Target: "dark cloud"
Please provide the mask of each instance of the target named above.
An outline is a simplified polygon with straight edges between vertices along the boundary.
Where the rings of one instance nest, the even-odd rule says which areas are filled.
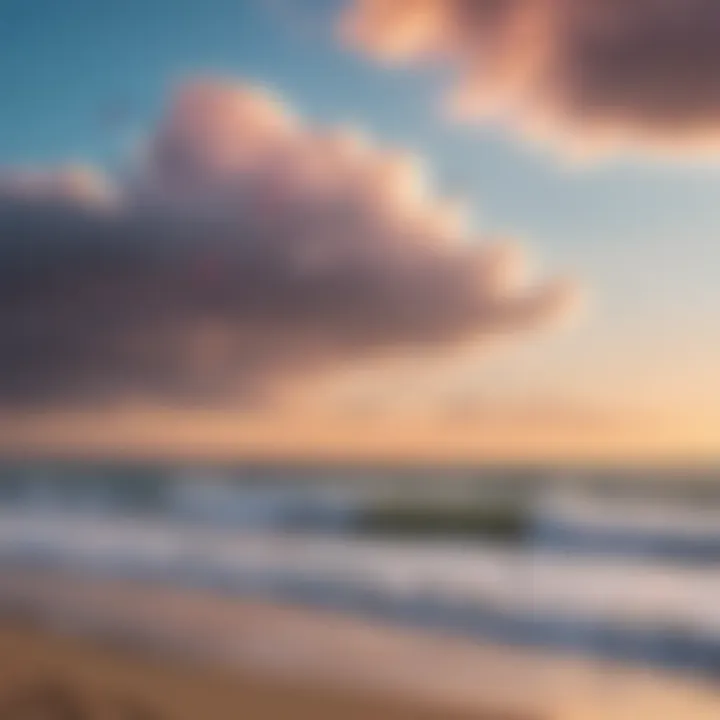
[[[305,126],[272,97],[256,89],[200,81],[180,90],[129,178],[114,181],[88,169],[4,171],[0,176],[0,404],[15,404],[159,398],[174,401],[228,401],[252,396],[278,382],[386,353],[431,351],[473,339],[531,329],[557,317],[572,303],[572,290],[560,280],[531,285],[521,278],[522,258],[514,246],[489,244],[463,231],[454,207],[434,198],[413,158],[379,149],[349,133],[322,131]]]
[[[463,114],[500,117],[517,124],[531,134],[550,137],[585,149],[625,142],[652,144],[668,148],[716,142],[720,136],[720,4],[715,0],[354,0],[344,20],[344,33],[353,42],[384,58],[399,60],[431,58],[447,60],[458,69],[459,81],[451,101],[454,109]]]

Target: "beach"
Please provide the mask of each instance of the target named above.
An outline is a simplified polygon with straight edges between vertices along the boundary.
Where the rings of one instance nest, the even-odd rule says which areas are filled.
[[[474,718],[508,720],[534,718],[504,698],[489,695],[487,677],[472,677],[480,661],[485,668],[488,657],[460,643],[370,624],[347,617],[259,601],[224,598],[206,593],[137,583],[99,581],[60,573],[14,570],[3,574],[0,584],[4,620],[0,626],[0,674],[3,678],[2,698],[11,703],[18,693],[45,696],[101,697],[121,695],[165,718],[238,717],[238,707],[246,718],[314,717],[321,718]],[[508,686],[497,674],[494,681],[500,689]]]
[[[318,720],[380,718],[395,720],[433,720],[480,717],[466,713],[427,709],[415,703],[362,694],[307,687],[239,670],[229,671],[125,651],[94,640],[72,637],[36,627],[24,627],[5,621],[0,624],[0,718],[7,720],[43,719],[50,720],[99,720],[103,718],[124,718],[128,720],[178,720],[254,718],[265,720],[305,718]],[[488,720],[505,720],[500,714],[487,714]]]
[[[566,657],[477,643],[377,624],[338,614],[141,583],[103,581],[47,571],[5,571],[0,581],[4,620],[0,626],[0,697],[4,703],[1,718],[47,717],[43,715],[24,715],[12,705],[30,700],[67,707],[65,714],[46,715],[51,718],[117,717],[118,709],[79,710],[78,703],[90,705],[118,704],[130,707],[121,717],[142,718],[413,718],[472,718],[496,720],[620,720],[652,717],[658,720],[708,720],[719,717],[720,699],[712,687],[698,680]]]
[[[250,602],[229,604],[191,593],[171,597],[164,590],[65,579],[52,574],[23,573],[1,580],[4,610],[0,624],[0,719],[40,718],[78,720],[108,718],[187,720],[201,718],[251,718],[260,720],[282,718],[425,720],[476,718],[480,720],[532,720],[535,716],[489,704],[486,711],[447,688],[445,698],[440,684],[424,693],[412,688],[413,673],[388,674],[389,683],[379,682],[380,675],[367,671],[369,654],[377,661],[386,653],[372,643],[387,643],[390,664],[399,648],[396,638],[375,634],[344,619],[319,617],[305,611]],[[364,645],[366,650],[343,665],[344,643],[350,653],[354,646]],[[231,654],[222,642],[222,634],[235,640],[237,651]],[[318,637],[314,646],[307,635]]]

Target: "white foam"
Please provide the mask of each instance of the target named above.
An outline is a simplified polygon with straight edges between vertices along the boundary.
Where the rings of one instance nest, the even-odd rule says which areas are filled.
[[[584,558],[473,543],[445,542],[408,542],[362,539],[350,536],[297,535],[193,525],[171,520],[89,516],[55,512],[15,512],[0,512],[0,556],[30,562],[47,562],[112,576],[138,575],[241,586],[253,582],[260,585],[292,580],[375,593],[379,596],[413,599],[430,596],[440,603],[497,607],[530,616],[545,614],[613,623],[622,627],[677,628],[704,636],[720,636],[720,570],[705,566],[678,566],[666,563],[603,557]]]

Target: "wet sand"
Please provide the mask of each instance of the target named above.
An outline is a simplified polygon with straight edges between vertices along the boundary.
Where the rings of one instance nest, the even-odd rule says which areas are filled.
[[[427,709],[408,702],[364,694],[308,687],[257,676],[240,670],[229,671],[142,655],[101,644],[6,622],[0,626],[0,720],[225,720],[305,720],[358,720],[381,718],[392,720],[460,720],[483,715]],[[485,715],[490,720],[512,720],[511,716]]]
[[[151,720],[307,718],[349,720],[368,718],[406,719],[553,720],[714,720],[720,717],[720,698],[714,688],[697,680],[476,643],[371,623],[342,615],[140,583],[109,582],[45,572],[7,571],[0,572],[0,701],[0,720]]]

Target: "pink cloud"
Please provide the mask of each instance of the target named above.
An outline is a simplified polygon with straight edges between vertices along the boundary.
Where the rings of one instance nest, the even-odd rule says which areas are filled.
[[[515,245],[492,244],[465,228],[456,206],[436,196],[421,162],[407,154],[383,149],[350,131],[315,128],[296,116],[279,100],[260,88],[204,80],[181,87],[146,146],[142,160],[122,181],[88,170],[6,171],[0,178],[0,402],[62,402],[139,396],[226,402],[264,391],[280,383],[391,353],[427,353],[500,334],[520,334],[555,320],[574,305],[575,290],[562,279],[529,283],[523,276],[524,257]]]
[[[716,70],[720,61],[720,5],[714,0],[355,0],[343,19],[342,34],[355,45],[388,61],[440,60],[457,69],[457,81],[449,102],[454,113],[477,118],[498,118],[517,126],[526,133],[585,150],[619,144],[650,145],[667,150],[718,142],[720,134],[720,81]]]

